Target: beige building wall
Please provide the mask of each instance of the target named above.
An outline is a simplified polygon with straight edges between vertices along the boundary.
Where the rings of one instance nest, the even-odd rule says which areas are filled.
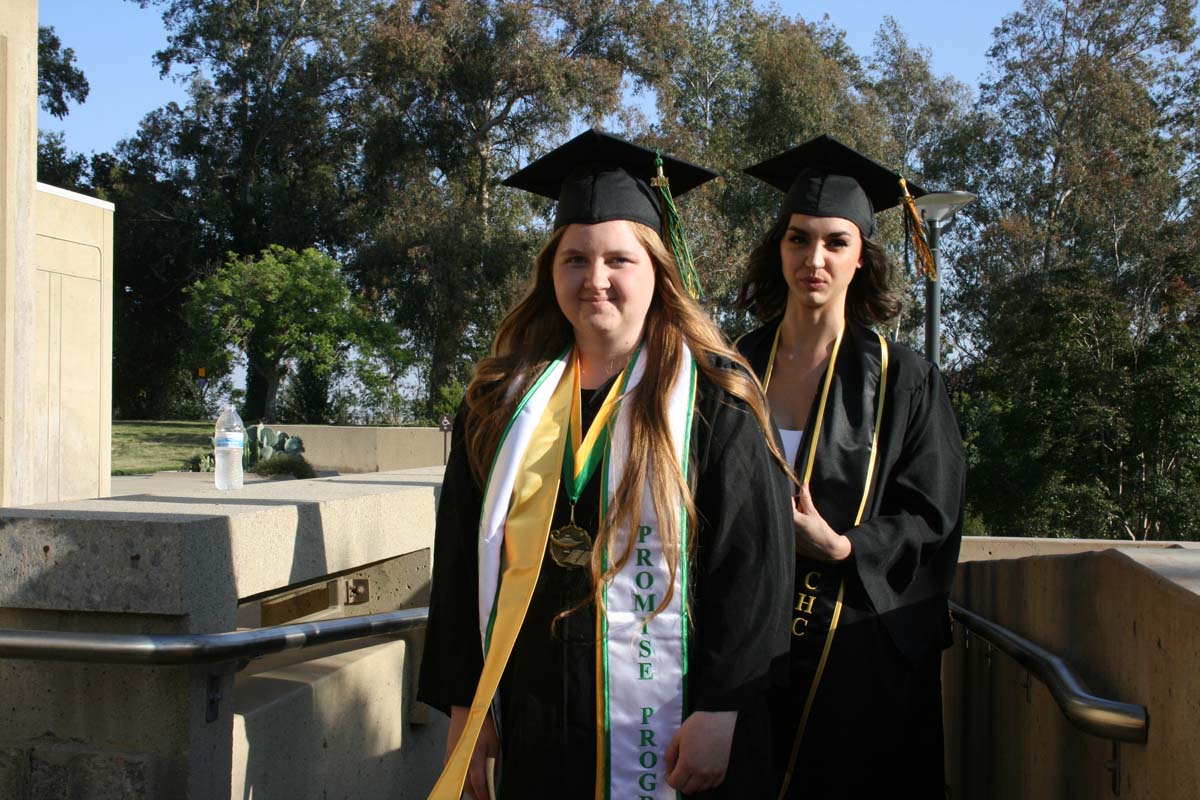
[[[36,459],[29,441],[32,430],[28,420],[35,404],[32,336],[34,332],[34,297],[33,266],[37,117],[37,0],[2,0],[0,18],[0,505],[30,502],[36,485]]]
[[[27,491],[24,504],[102,497],[110,493],[111,445],[112,281],[113,204],[38,183],[35,208],[36,233],[33,278],[35,298],[33,361],[35,396],[32,445],[40,478]]]
[[[109,493],[111,458],[112,205],[36,183],[37,101],[37,0],[1,0],[0,5],[0,273],[0,505],[13,506],[101,496]]]

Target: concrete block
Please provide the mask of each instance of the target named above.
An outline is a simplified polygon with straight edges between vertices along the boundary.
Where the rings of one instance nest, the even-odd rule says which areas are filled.
[[[30,781],[29,794],[30,800],[57,800],[68,797],[68,788],[69,782],[68,767],[69,755],[60,751],[35,749],[30,754]]]
[[[447,452],[448,437],[436,428],[297,425],[281,423],[271,427],[301,438],[305,448],[305,457],[315,468],[333,470],[343,473],[365,473],[391,471],[444,465]]]
[[[1150,722],[1146,744],[1121,743],[1119,750],[1121,764],[1120,795],[1123,800],[1200,797],[1200,764],[1194,757],[1192,743],[1200,722],[1200,675],[1194,667],[1200,659],[1200,551],[1187,548],[1127,545],[1092,551],[973,562],[960,565],[954,596],[959,603],[1064,658],[1096,695],[1146,706]],[[1103,766],[1113,755],[1111,742],[1084,733],[1068,723],[1047,689],[1002,652],[991,651],[975,638],[967,649],[959,628],[955,646],[943,657],[948,778],[956,797],[1053,799],[1112,796],[1111,775]],[[1049,543],[1048,552],[1060,552],[1057,543]]]
[[[442,467],[420,470],[252,484],[235,493],[219,493],[206,481],[164,479],[144,494],[0,510],[0,627],[126,633],[205,633],[233,630],[239,607],[280,592],[359,574],[371,578],[376,591],[371,603],[343,609],[356,614],[427,602],[429,552]],[[218,719],[207,722],[207,667],[162,667],[0,660],[0,708],[12,711],[0,726],[0,745],[9,755],[0,771],[0,797],[149,797],[206,799],[230,796],[235,693],[233,676],[224,675]],[[374,733],[355,748],[357,763],[342,753],[338,763],[354,764],[373,787],[395,779],[412,746],[419,764],[440,764],[444,726],[411,726],[405,691],[415,680],[411,648],[398,644],[390,661],[357,660],[325,687],[352,686],[346,691],[318,692],[311,697],[337,696],[338,702],[318,708],[315,731],[335,729],[338,742],[360,727]],[[299,740],[304,727],[284,715],[276,728],[246,728],[258,748],[278,739],[315,761],[322,757]],[[328,779],[329,796],[386,796],[389,792],[361,792],[356,772]],[[342,724],[347,708],[355,709],[355,726]],[[258,797],[302,796],[258,790]],[[47,745],[46,736],[76,745]],[[85,785],[107,794],[86,795]]]
[[[143,800],[155,797],[150,780],[151,771],[146,758],[121,754],[99,753],[80,753],[71,759],[68,765],[68,796],[82,800]]]
[[[37,347],[35,269],[34,259],[37,111],[37,0],[7,0],[0,15],[0,504],[33,502],[39,495],[44,474],[43,453],[36,445],[37,434],[46,424],[44,403],[38,394],[45,389],[37,381]]]
[[[415,668],[404,641],[392,641],[351,652],[337,652],[337,647],[327,648],[331,655],[297,664],[289,664],[240,677],[235,681],[232,798],[288,798],[292,800],[332,800],[339,798],[384,797],[415,800],[426,797],[440,771],[446,723],[417,727],[408,726],[405,708],[405,670]]]
[[[21,792],[3,796],[15,800],[117,800],[145,800],[156,796],[153,786],[153,765],[150,759],[134,754],[93,751],[74,742],[63,742],[51,737],[43,737],[35,747],[22,753],[27,769],[27,779]]]
[[[22,800],[28,796],[30,784],[30,752],[24,748],[0,748],[0,797]]]
[[[238,600],[298,586],[430,546],[435,517],[435,501],[443,468],[432,468],[310,480],[254,483],[237,492],[219,492],[207,482],[164,479],[161,492],[0,510],[0,607],[152,614],[187,615],[193,632],[214,632],[232,629]]]
[[[0,386],[0,394],[12,395],[23,443],[0,473],[0,500],[8,504],[23,505],[102,496],[109,492],[111,468],[112,204],[40,184],[34,194],[32,181],[29,188],[34,199],[32,248],[9,264],[22,291],[29,294],[16,313],[4,317],[2,324],[11,328],[12,341],[20,341],[12,381]]]

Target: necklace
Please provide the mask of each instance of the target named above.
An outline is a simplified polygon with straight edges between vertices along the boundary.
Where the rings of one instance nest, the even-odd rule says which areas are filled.
[[[573,395],[563,463],[563,481],[570,505],[569,523],[549,532],[549,547],[551,558],[560,566],[566,568],[582,568],[590,562],[593,540],[592,534],[576,523],[575,508],[584,488],[603,461],[609,439],[610,423],[616,411],[628,377],[628,368],[613,383],[586,435],[582,434],[580,359],[576,349],[573,368]]]

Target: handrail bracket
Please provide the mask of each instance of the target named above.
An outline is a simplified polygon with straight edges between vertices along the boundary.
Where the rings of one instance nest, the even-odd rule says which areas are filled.
[[[1118,740],[1112,740],[1112,758],[1104,763],[1104,768],[1111,773],[1111,789],[1114,796],[1120,796],[1121,792],[1121,769],[1120,746]]]

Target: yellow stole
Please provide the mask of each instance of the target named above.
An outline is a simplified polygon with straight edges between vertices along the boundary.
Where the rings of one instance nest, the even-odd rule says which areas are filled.
[[[539,576],[558,492],[570,418],[572,395],[572,380],[560,380],[532,434],[517,476],[505,527],[503,549],[505,565],[497,597],[483,669],[469,712],[467,723],[446,763],[441,776],[430,794],[430,800],[457,800],[461,797],[471,757],[527,611]]]

